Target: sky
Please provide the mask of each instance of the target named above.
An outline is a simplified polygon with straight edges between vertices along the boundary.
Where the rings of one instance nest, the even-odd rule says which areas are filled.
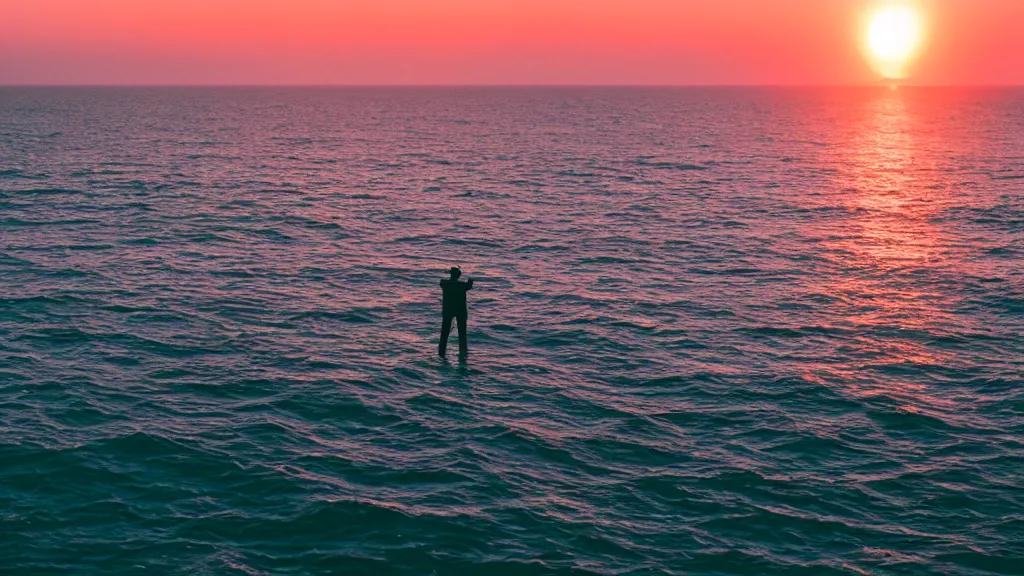
[[[817,85],[874,84],[880,78],[863,54],[864,13],[879,3],[910,2],[919,5],[928,27],[928,43],[909,80],[921,84],[986,85],[1024,85],[1024,0],[0,0],[0,84],[496,84]]]

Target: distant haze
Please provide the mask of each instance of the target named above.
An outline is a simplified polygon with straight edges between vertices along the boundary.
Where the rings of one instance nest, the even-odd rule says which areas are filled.
[[[870,0],[107,0],[0,0],[0,84],[735,84],[865,84],[878,80],[860,53],[861,20]],[[921,6],[929,21],[930,45],[911,80],[923,84],[1024,84],[1024,0],[907,0]]]

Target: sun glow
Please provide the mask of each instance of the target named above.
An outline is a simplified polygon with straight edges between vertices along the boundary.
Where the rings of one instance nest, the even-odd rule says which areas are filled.
[[[909,76],[909,69],[921,51],[924,39],[924,24],[920,12],[910,5],[888,5],[880,9],[871,17],[867,30],[866,47],[871,61],[877,72],[887,79],[901,79]]]

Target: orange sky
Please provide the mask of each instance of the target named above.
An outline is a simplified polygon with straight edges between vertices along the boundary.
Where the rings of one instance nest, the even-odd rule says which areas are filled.
[[[860,17],[868,5],[886,0],[0,0],[0,84],[844,84],[871,83],[877,79],[859,51]],[[1024,84],[1024,0],[907,0],[922,4],[930,25],[930,46],[912,81],[928,84]]]

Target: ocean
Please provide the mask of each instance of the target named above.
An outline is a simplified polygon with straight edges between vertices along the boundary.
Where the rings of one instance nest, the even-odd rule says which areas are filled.
[[[646,575],[652,574],[971,575],[1024,574],[1024,89],[898,88],[1,88],[0,114],[0,574],[307,575],[329,574]],[[440,280],[453,264],[476,280],[469,297],[469,358],[439,360]]]

